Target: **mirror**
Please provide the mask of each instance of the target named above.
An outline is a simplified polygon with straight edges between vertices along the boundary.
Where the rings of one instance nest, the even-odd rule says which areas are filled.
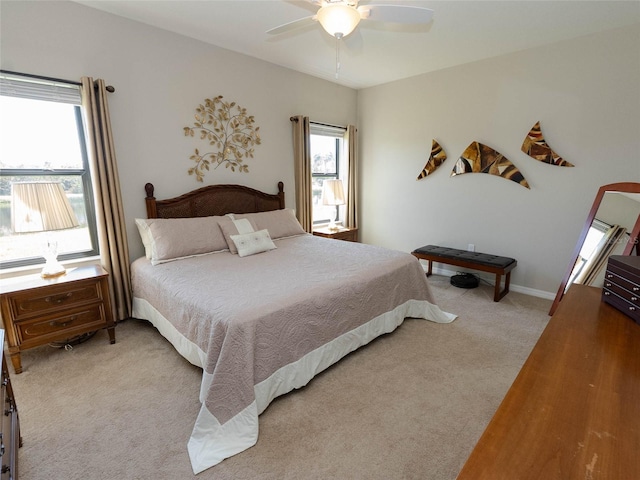
[[[640,247],[637,242],[640,232],[640,183],[625,182],[601,186],[599,190],[574,250],[568,267],[551,308],[549,315],[553,314],[566,291],[574,283],[581,283],[598,287],[602,286],[609,255],[631,255],[635,251],[635,255],[640,255]]]

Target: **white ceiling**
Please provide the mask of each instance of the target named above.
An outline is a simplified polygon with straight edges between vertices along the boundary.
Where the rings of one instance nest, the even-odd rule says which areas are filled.
[[[82,4],[190,37],[292,69],[354,88],[364,88],[420,74],[601,31],[640,22],[640,1],[557,0],[553,1],[425,0],[421,1],[375,0],[360,3],[399,4],[421,6],[435,10],[433,21],[425,26],[381,25],[369,20],[361,22],[356,31],[344,39],[340,46],[340,72],[336,79],[336,40],[325,32],[319,24],[275,37],[264,34],[271,28],[315,13],[318,8],[306,0],[178,0],[75,0]]]

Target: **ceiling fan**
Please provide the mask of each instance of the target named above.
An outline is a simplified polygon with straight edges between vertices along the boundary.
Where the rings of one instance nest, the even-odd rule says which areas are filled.
[[[419,24],[431,22],[433,10],[427,8],[398,4],[387,5],[377,4],[358,6],[358,0],[306,0],[312,4],[320,6],[315,15],[302,18],[270,29],[266,33],[272,35],[276,35],[284,33],[319,22],[325,31],[339,40],[348,35],[356,28],[361,20],[367,20],[400,24]]]

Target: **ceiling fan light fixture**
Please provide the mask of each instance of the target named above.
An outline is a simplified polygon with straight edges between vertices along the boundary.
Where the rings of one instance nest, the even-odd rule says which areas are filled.
[[[324,6],[319,9],[317,13],[317,19],[324,29],[331,35],[338,38],[349,35],[357,26],[361,18],[360,13],[354,8],[345,4],[334,4]]]

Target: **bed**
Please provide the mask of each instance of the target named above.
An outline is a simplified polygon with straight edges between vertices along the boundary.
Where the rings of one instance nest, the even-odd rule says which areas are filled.
[[[132,263],[133,317],[150,321],[184,358],[203,369],[199,398],[202,405],[187,446],[194,474],[198,473],[256,444],[258,436],[258,417],[275,397],[306,385],[313,377],[351,352],[399,326],[405,318],[421,318],[445,324],[456,318],[436,307],[422,267],[413,255],[374,246],[319,237],[304,232],[291,209],[285,208],[283,183],[279,182],[277,193],[269,194],[240,185],[213,185],[167,200],[155,200],[153,184],[146,184],[147,219],[136,219],[146,254]]]

